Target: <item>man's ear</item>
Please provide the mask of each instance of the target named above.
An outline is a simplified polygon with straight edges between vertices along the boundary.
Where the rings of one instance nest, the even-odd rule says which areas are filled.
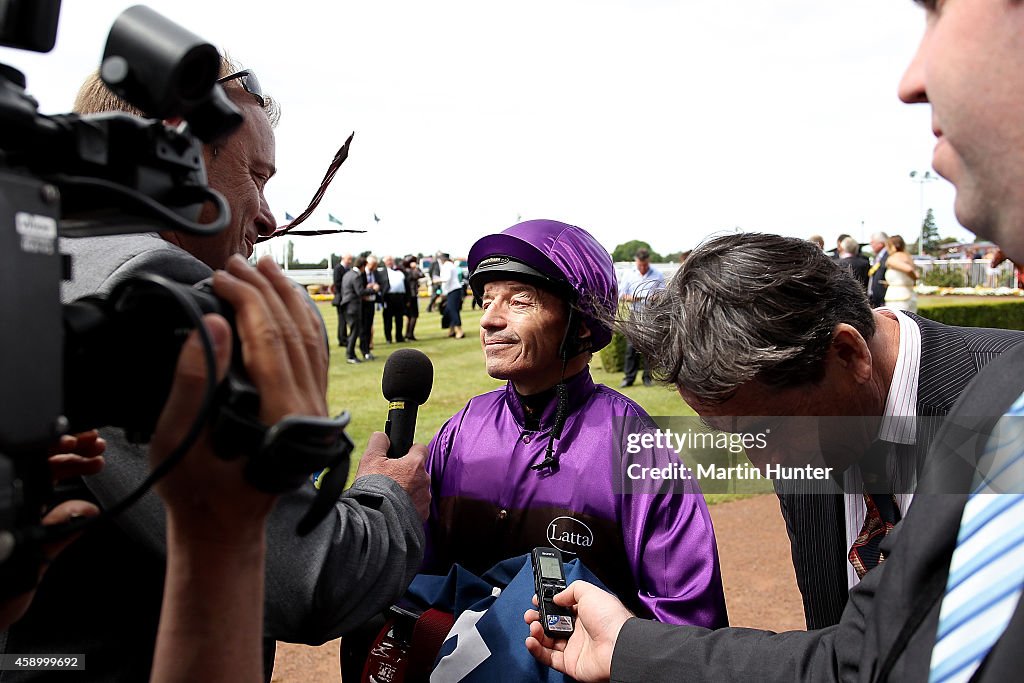
[[[855,328],[845,323],[841,323],[834,329],[832,341],[827,357],[827,362],[832,363],[854,378],[857,382],[862,384],[870,381],[873,373],[872,360],[872,355],[867,342]]]
[[[591,332],[585,321],[581,319],[579,323],[578,331],[577,335],[579,339],[585,339],[590,337],[592,333]]]

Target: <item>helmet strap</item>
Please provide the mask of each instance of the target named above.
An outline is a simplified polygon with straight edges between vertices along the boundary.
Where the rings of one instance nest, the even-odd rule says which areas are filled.
[[[590,337],[580,338],[580,332],[582,321],[582,316],[574,304],[570,302],[567,321],[564,336],[559,348],[559,356],[563,363],[563,380],[565,367],[569,360],[582,353],[588,351],[593,347]]]

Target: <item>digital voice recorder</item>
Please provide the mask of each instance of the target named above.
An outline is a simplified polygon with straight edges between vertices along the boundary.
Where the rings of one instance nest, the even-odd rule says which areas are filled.
[[[557,549],[548,547],[537,547],[532,552],[535,586],[542,626],[546,635],[553,639],[568,639],[574,630],[574,618],[570,609],[556,605],[553,601],[554,596],[566,588],[566,583],[561,554]]]

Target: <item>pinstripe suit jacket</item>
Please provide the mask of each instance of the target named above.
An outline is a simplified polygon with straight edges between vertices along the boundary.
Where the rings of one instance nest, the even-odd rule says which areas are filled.
[[[791,551],[798,585],[802,595],[806,622],[809,629],[821,628],[838,623],[848,598],[847,559],[848,551],[845,528],[845,503],[839,487],[831,481],[789,483],[775,482],[791,543]],[[919,469],[942,420],[969,382],[988,362],[1024,340],[1024,332],[1005,330],[952,327],[909,314],[921,331],[921,359],[919,373],[917,413],[919,418],[916,445],[896,447],[898,456],[916,458]]]

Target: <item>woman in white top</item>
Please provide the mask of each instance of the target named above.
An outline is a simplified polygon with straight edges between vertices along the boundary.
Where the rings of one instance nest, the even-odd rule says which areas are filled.
[[[893,235],[887,242],[888,258],[886,262],[886,276],[887,287],[884,299],[885,307],[913,312],[917,310],[916,294],[914,290],[914,286],[918,278],[918,272],[911,256],[906,250],[905,242],[901,236]]]

